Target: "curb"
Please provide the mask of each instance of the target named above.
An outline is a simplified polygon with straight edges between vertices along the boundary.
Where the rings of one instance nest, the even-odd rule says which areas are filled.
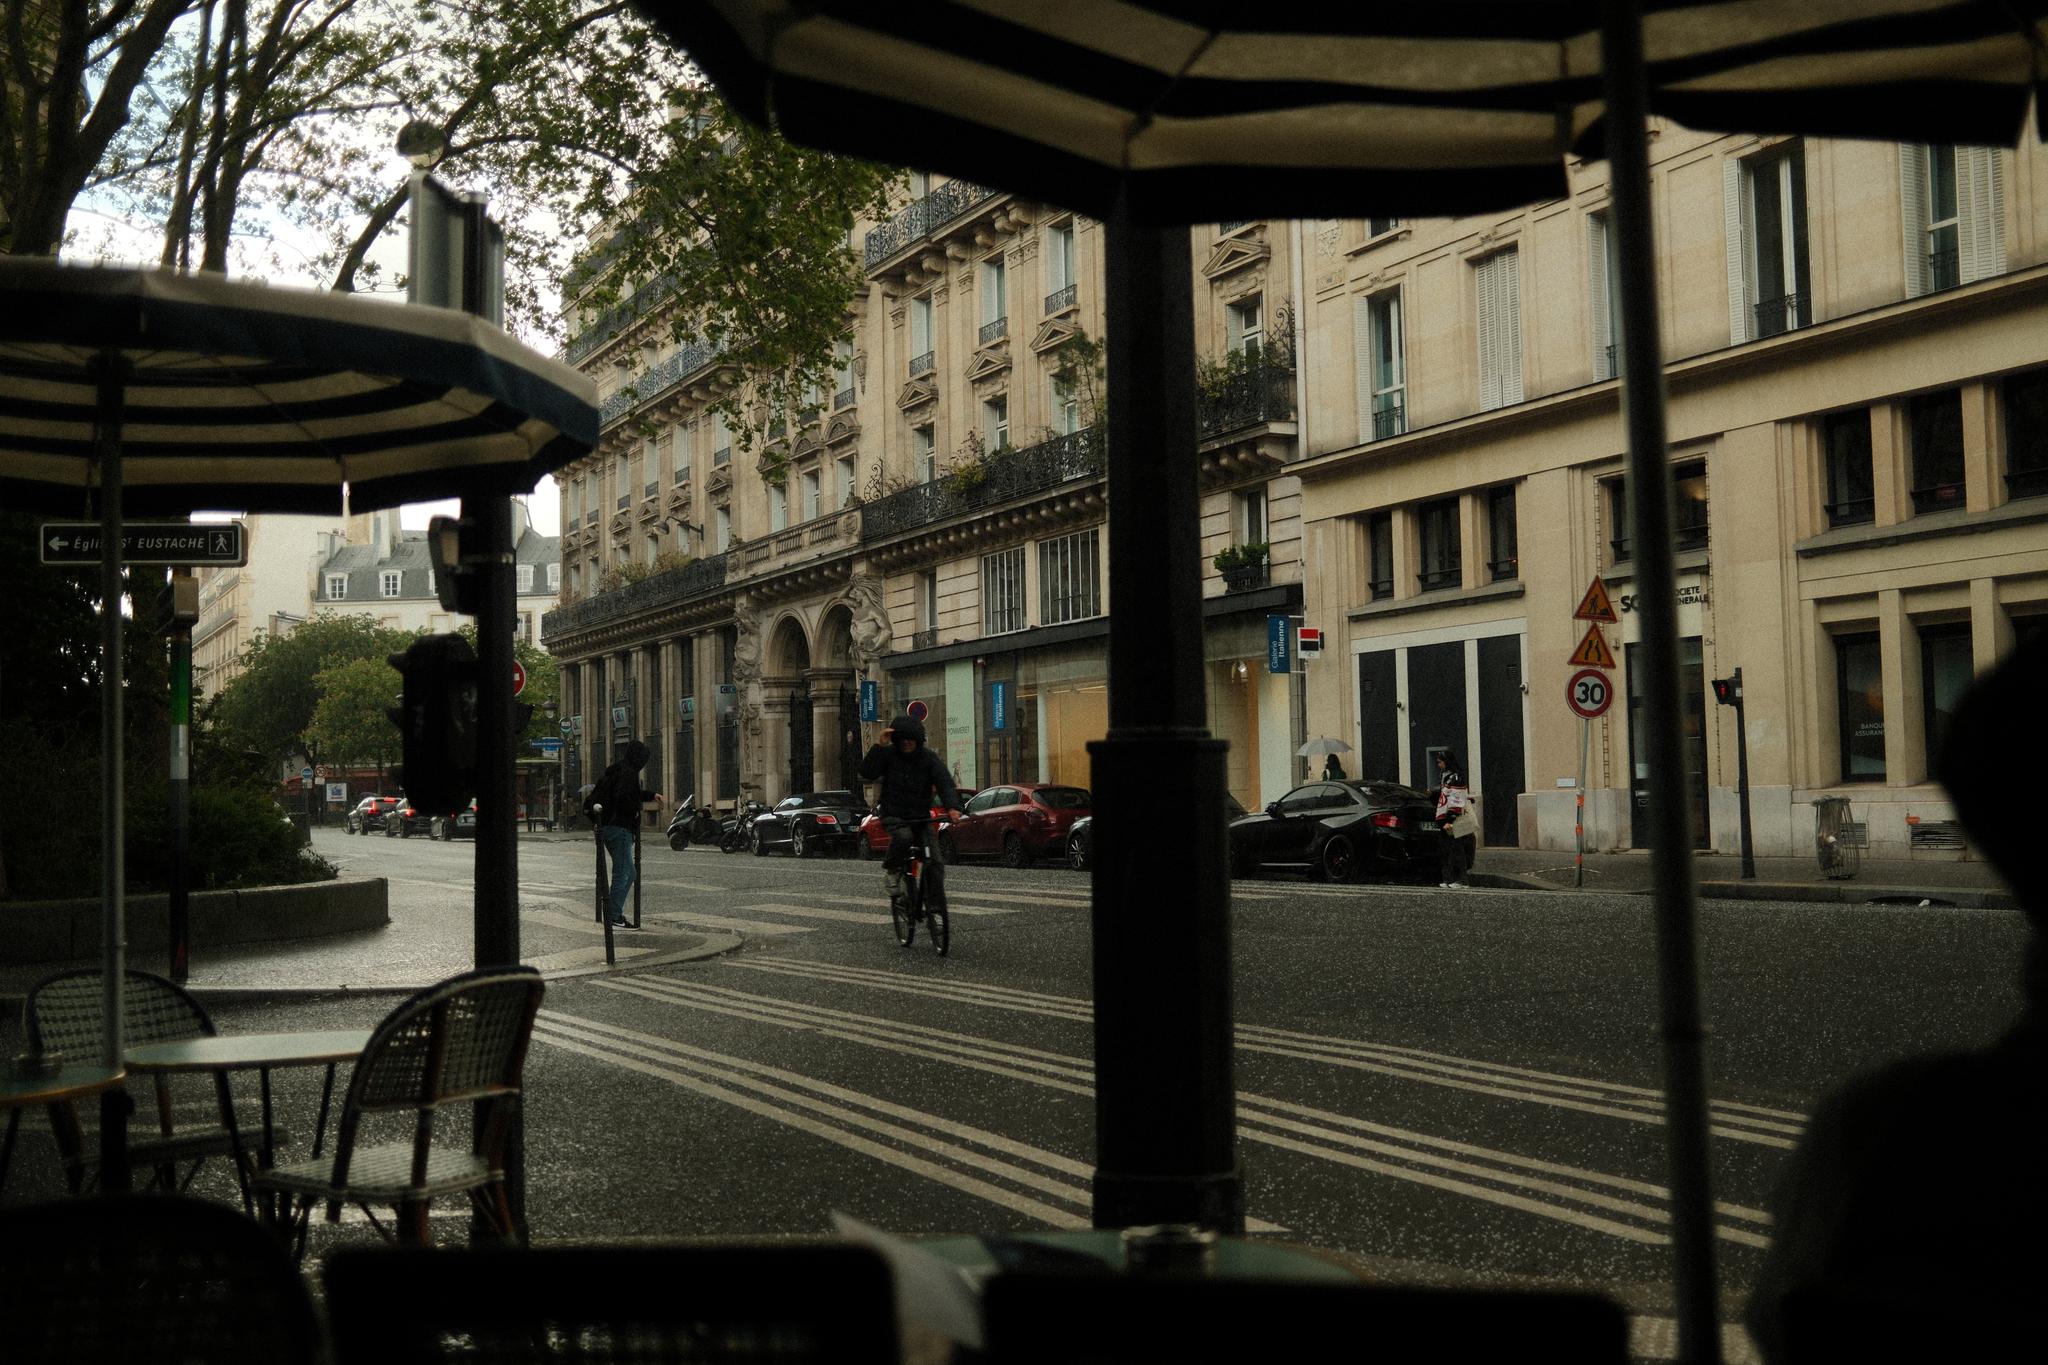
[[[2011,892],[1964,887],[1924,888],[1862,884],[1851,880],[1804,883],[1710,880],[1696,884],[1699,898],[1744,901],[1786,901],[1849,905],[1894,905],[1951,908],[2017,910],[2021,906]],[[1651,887],[1572,887],[1517,874],[1467,872],[1467,884],[1477,887],[1573,894],[1653,895]]]

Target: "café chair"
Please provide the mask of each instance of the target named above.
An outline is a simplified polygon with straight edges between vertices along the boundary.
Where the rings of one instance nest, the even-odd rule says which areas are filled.
[[[289,1257],[267,1230],[231,1206],[170,1193],[69,1200],[0,1212],[0,1361],[21,1365],[309,1365],[317,1359],[319,1340],[308,1288]]]
[[[181,1191],[189,1187],[207,1157],[234,1157],[232,1134],[222,1119],[221,1105],[235,1103],[223,1078],[216,1082],[215,1094],[203,1102],[179,1102],[168,1074],[154,1077],[155,1124],[138,1115],[129,1125],[128,1150],[131,1168],[154,1170],[152,1186]],[[98,969],[71,970],[44,979],[31,988],[25,1004],[25,1024],[32,1051],[59,1052],[70,1060],[98,1060],[102,1043],[103,1013],[102,972]],[[124,974],[123,1039],[130,1046],[212,1036],[218,1032],[205,1007],[184,989],[157,974],[131,969]],[[68,1185],[76,1194],[97,1180],[99,1146],[95,1124],[86,1123],[74,1102],[49,1105],[49,1117]],[[253,1111],[237,1123],[247,1131],[259,1130],[260,1122]],[[272,1127],[272,1141],[282,1144],[291,1138],[282,1125]],[[176,1169],[187,1161],[192,1164],[181,1181]]]
[[[1037,1273],[997,1273],[984,1286],[986,1349],[990,1365],[1129,1365],[1207,1360],[1351,1359],[1455,1365],[1549,1359],[1584,1365],[1629,1365],[1627,1322],[1619,1303],[1588,1293],[1455,1288],[1421,1288],[1181,1275]]]
[[[533,1026],[545,987],[538,972],[528,967],[482,969],[451,978],[405,999],[378,1025],[357,1061],[340,1112],[331,1154],[256,1172],[250,1190],[276,1206],[279,1231],[296,1233],[297,1254],[303,1256],[312,1207],[325,1201],[327,1222],[338,1222],[343,1204],[355,1204],[387,1238],[414,1245],[427,1245],[429,1207],[434,1198],[467,1193],[498,1236],[519,1236],[504,1187],[504,1155]],[[473,1102],[481,1104],[466,1152],[435,1144],[435,1126],[448,1108],[470,1122]],[[410,1138],[367,1142],[365,1127],[403,1115],[409,1120]],[[394,1211],[393,1226],[387,1229],[373,1211],[380,1206]]]
[[[448,1249],[364,1248],[337,1250],[325,1260],[322,1277],[336,1365],[552,1365],[659,1365],[668,1361],[846,1365],[899,1365],[891,1275],[880,1256],[868,1248],[835,1244],[697,1244],[657,1246]]]

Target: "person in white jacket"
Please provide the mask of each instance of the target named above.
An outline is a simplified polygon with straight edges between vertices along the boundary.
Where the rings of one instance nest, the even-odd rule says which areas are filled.
[[[1449,837],[1443,863],[1441,887],[1462,889],[1469,864],[1467,834],[1457,822],[1470,811],[1471,797],[1453,751],[1444,748],[1436,753],[1439,776],[1437,795],[1436,821]]]

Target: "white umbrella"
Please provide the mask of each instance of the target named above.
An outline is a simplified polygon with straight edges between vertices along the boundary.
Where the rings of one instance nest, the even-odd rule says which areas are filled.
[[[1352,747],[1347,743],[1333,738],[1319,737],[1302,745],[1297,751],[1298,757],[1309,757],[1350,752]]]

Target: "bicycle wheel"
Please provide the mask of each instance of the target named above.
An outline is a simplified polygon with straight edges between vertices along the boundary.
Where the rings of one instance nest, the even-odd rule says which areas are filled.
[[[891,898],[891,912],[896,938],[903,948],[908,949],[914,940],[918,903],[921,893],[920,879],[914,865],[904,872],[904,895],[900,900]]]

